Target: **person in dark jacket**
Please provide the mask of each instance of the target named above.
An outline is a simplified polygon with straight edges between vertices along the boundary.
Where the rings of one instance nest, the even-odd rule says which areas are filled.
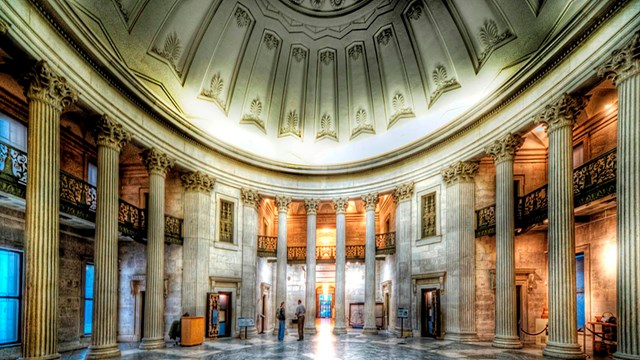
[[[286,321],[285,313],[285,309],[284,302],[282,302],[277,312],[277,319],[279,320],[279,324],[278,339],[280,341],[284,340],[285,330],[285,319]]]

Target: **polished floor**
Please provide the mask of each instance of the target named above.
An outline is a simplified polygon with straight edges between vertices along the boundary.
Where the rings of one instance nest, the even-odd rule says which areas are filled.
[[[267,333],[248,340],[232,339],[223,339],[205,342],[202,346],[190,347],[172,346],[169,342],[164,350],[142,351],[137,348],[138,343],[120,344],[122,351],[122,359],[142,359],[146,360],[165,359],[316,359],[364,359],[368,360],[381,359],[495,359],[542,359],[542,348],[530,347],[520,350],[499,350],[491,347],[490,342],[483,342],[464,344],[420,338],[400,339],[383,333],[376,336],[364,336],[358,331],[350,331],[347,335],[333,336],[331,324],[318,324],[318,334],[305,336],[305,341],[297,341],[296,329],[291,329],[283,342],[278,342],[275,336]],[[84,358],[86,350],[62,354],[62,360],[78,360]]]

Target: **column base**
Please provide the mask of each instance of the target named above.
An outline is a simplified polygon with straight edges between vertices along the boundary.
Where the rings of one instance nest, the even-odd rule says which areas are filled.
[[[587,356],[581,351],[580,345],[576,344],[566,343],[548,342],[544,350],[543,349],[543,354],[545,357],[549,357],[565,359],[583,359]]]
[[[345,327],[341,327],[335,326],[334,325],[333,334],[338,335],[346,334],[347,332],[346,328]]]
[[[49,355],[34,357],[23,357],[17,358],[20,360],[45,360],[60,359],[61,357],[59,353],[55,353]]]
[[[613,358],[615,359],[634,360],[640,360],[640,354],[630,354],[622,353],[618,350],[617,352],[613,354]]]
[[[245,336],[245,332],[244,328],[242,328],[239,330],[239,334],[238,334],[240,339],[245,339],[252,338],[256,336],[257,336],[257,328],[255,327],[248,327],[248,328],[246,331],[246,338]]]
[[[164,341],[164,338],[143,338],[141,343],[140,344],[139,349],[144,350],[149,350],[165,348],[166,345]]]
[[[492,342],[492,346],[496,348],[511,349],[519,349],[524,347],[519,337],[515,336],[496,336]]]
[[[368,335],[377,335],[378,333],[377,327],[373,326],[375,327],[364,327],[363,330],[363,334]]]
[[[117,346],[117,344],[107,344],[109,345],[95,346],[90,346],[86,355],[85,359],[104,359],[118,357],[121,355],[121,351]]]
[[[402,338],[409,337],[413,337],[413,332],[411,328],[406,328],[406,327],[402,329],[401,327],[397,327],[394,329],[394,333],[399,337],[404,337]],[[402,334],[401,332],[402,330]]]
[[[315,326],[311,327],[305,327],[304,330],[304,334],[316,335],[317,331]]]
[[[447,332],[444,337],[444,340],[448,340],[460,342],[475,342],[480,340],[475,332],[463,333],[457,333]]]

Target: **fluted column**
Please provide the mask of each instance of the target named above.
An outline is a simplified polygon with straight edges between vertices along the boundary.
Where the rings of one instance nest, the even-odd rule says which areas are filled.
[[[180,178],[185,192],[184,198],[183,249],[182,257],[183,261],[181,301],[182,305],[182,313],[188,313],[192,316],[206,316],[206,294],[208,287],[209,263],[209,248],[211,240],[211,220],[213,216],[212,211],[211,192],[214,185],[214,179],[206,174],[197,171],[182,174]]]
[[[338,198],[333,200],[334,206],[336,213],[336,261],[335,284],[335,321],[333,333],[337,335],[346,333],[345,318],[345,278],[346,256],[346,229],[345,216],[348,205],[348,198]]]
[[[277,262],[276,275],[277,279],[276,290],[276,309],[280,308],[280,303],[285,302],[286,307],[287,291],[287,213],[292,199],[289,197],[279,195],[275,197],[275,202],[278,209],[278,228],[277,251]],[[278,330],[277,326],[273,329],[276,334]],[[291,310],[292,309],[288,309],[290,314]]]
[[[24,359],[54,359],[60,357],[57,350],[58,318],[59,219],[60,140],[59,127],[61,111],[77,100],[76,92],[70,87],[65,78],[61,77],[52,71],[47,62],[41,60],[29,73],[25,91],[29,106],[28,149],[29,162],[27,183],[25,221],[25,299],[22,353]]]
[[[407,308],[409,312],[409,316],[406,320],[398,319],[396,322],[395,332],[404,337],[412,336],[412,329],[413,317],[411,303],[412,293],[411,270],[411,201],[414,191],[414,183],[406,183],[396,187],[393,194],[393,198],[396,205],[395,223],[396,225],[396,271],[397,283],[394,289],[396,297],[396,308]],[[404,332],[400,334],[403,328]]]
[[[514,177],[513,179],[515,153],[522,145],[524,141],[520,135],[508,134],[506,136],[496,141],[485,150],[493,159],[496,165],[496,300],[495,307],[496,317],[495,321],[496,327],[496,333],[493,343],[493,347],[504,348],[522,348],[522,343],[518,335],[515,273],[515,222]]]
[[[144,337],[140,345],[140,349],[147,350],[165,347],[164,338],[164,305],[163,286],[164,278],[163,274],[164,266],[164,238],[165,180],[166,174],[174,164],[174,160],[154,148],[143,151],[141,155],[149,173],[149,202],[147,206],[147,244],[146,249],[147,263],[145,303],[144,314],[145,318],[144,327]]]
[[[375,211],[378,200],[378,193],[370,193],[362,196],[366,211],[365,220],[366,233],[365,248],[365,294],[364,321],[363,334],[378,334],[375,318],[375,289],[376,285],[375,270],[375,257],[376,253],[375,244]]]
[[[533,120],[537,123],[545,124],[549,140],[548,155],[549,178],[548,189],[548,244],[549,258],[548,262],[549,280],[549,338],[543,353],[547,356],[563,358],[584,358],[577,340],[576,284],[574,221],[573,180],[572,128],[579,114],[586,104],[586,98],[564,94],[559,99],[545,107]]]
[[[637,211],[640,195],[640,149],[638,145],[638,135],[640,131],[640,32],[636,32],[630,41],[620,49],[615,51],[598,71],[599,76],[608,76],[618,88],[618,123],[616,191],[617,209],[617,287],[618,349],[613,357],[621,359],[640,359],[640,278],[640,211]]]
[[[306,199],[304,202],[307,215],[307,232],[306,265],[307,269],[306,274],[306,287],[305,291],[306,307],[306,316],[304,333],[315,334],[316,330],[315,324],[316,312],[315,300],[316,292],[316,216],[319,204],[319,200],[315,199]]]
[[[253,318],[255,323],[257,319],[257,314],[256,305],[258,301],[256,269],[257,269],[257,247],[258,225],[258,208],[260,204],[260,196],[256,191],[248,189],[241,189],[241,196],[243,203],[243,221],[242,270],[241,315],[245,318]],[[247,336],[254,336],[257,332],[257,328],[255,326],[247,328]],[[243,339],[246,332],[242,331],[240,335]]]
[[[474,231],[475,211],[475,189],[474,178],[479,166],[477,162],[466,162],[460,161],[451,165],[442,171],[442,176],[446,186],[446,256],[447,268],[446,281],[446,323],[445,338],[458,341],[472,341],[477,340],[475,317],[475,235]]]
[[[94,252],[95,272],[92,342],[87,355],[87,359],[99,359],[117,357],[121,355],[117,345],[118,281],[118,235],[119,181],[119,155],[122,148],[131,138],[130,134],[123,129],[120,125],[104,114],[97,122],[94,134],[98,148],[98,165],[95,246]]]

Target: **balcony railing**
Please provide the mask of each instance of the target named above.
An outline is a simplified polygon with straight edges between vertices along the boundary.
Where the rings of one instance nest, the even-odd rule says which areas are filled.
[[[616,190],[616,169],[617,165],[616,148],[605,153],[574,169],[573,178],[574,206],[578,207],[613,194]],[[517,228],[525,230],[536,224],[543,222],[548,216],[548,185],[546,184],[521,197],[516,200],[515,219]],[[495,234],[495,204],[476,211],[476,237]]]
[[[376,234],[375,240],[376,244],[376,255],[390,255],[395,254],[396,244],[396,232],[389,232],[387,233]]]
[[[89,222],[95,222],[95,216],[97,205],[97,194],[96,187],[68,173],[60,171],[60,211],[64,213]],[[0,191],[22,198],[26,198],[27,164],[28,157],[26,153],[7,144],[0,142]],[[120,199],[118,217],[119,231],[123,236],[128,237],[140,242],[146,242],[146,220],[145,211]],[[183,220],[165,214],[165,242],[173,244],[182,244],[182,228]]]
[[[273,236],[268,236],[258,235],[258,244],[257,248],[258,256],[263,257],[276,257],[277,241],[277,237]]]

